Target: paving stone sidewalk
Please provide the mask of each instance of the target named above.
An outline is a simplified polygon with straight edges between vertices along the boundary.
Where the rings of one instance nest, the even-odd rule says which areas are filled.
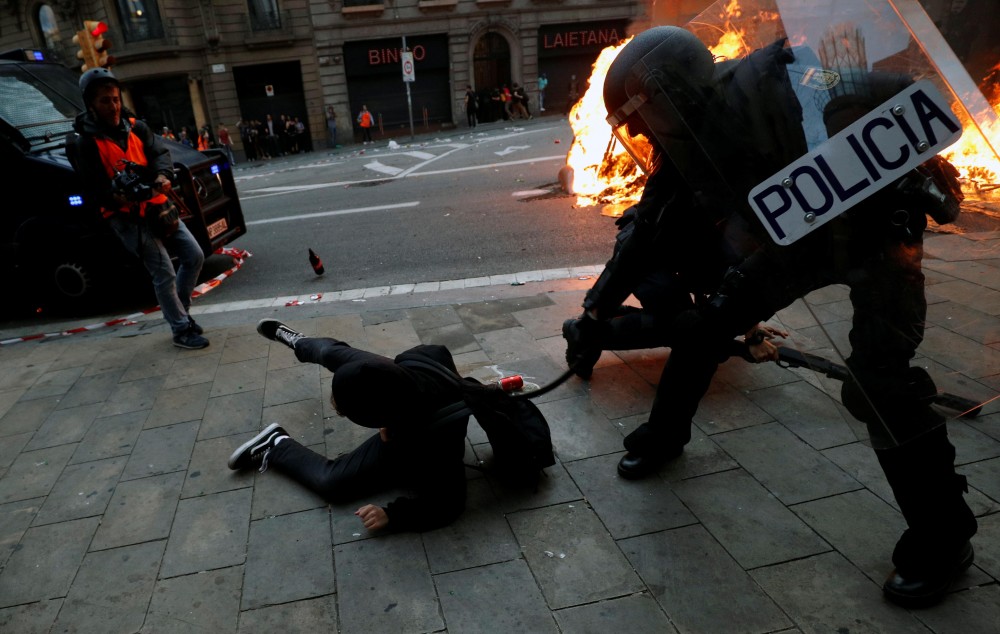
[[[364,299],[222,312],[197,306],[212,345],[203,351],[178,351],[156,315],[139,325],[0,347],[0,631],[112,633],[211,632],[638,632],[723,633],[810,632],[1000,632],[1000,404],[991,401],[976,420],[952,420],[948,426],[979,522],[975,563],[946,602],[930,610],[906,611],[887,603],[879,594],[894,543],[904,524],[860,425],[838,405],[839,384],[810,372],[732,360],[723,365],[696,418],[695,437],[682,456],[645,481],[625,482],[614,473],[623,437],[645,419],[667,350],[605,353],[589,383],[575,378],[537,400],[551,428],[558,460],[535,491],[512,490],[470,469],[468,509],[456,524],[424,534],[369,535],[352,514],[357,505],[330,505],[276,473],[235,473],[225,467],[229,453],[267,423],[278,421],[303,443],[331,456],[350,449],[371,433],[337,416],[329,403],[329,371],[297,362],[290,351],[255,334],[257,319],[274,316],[310,334],[329,335],[389,356],[420,342],[450,347],[462,372],[485,380],[516,372],[532,383],[546,383],[564,369],[560,323],[576,313],[589,281],[571,277],[521,285],[439,284],[425,292],[375,293]],[[918,361],[949,391],[986,401],[1000,394],[1000,234],[932,237],[927,243],[929,323]],[[850,307],[846,289],[832,286],[798,302],[775,319],[793,332],[792,344],[831,358],[848,347]],[[484,433],[471,424],[466,461],[490,458]]]

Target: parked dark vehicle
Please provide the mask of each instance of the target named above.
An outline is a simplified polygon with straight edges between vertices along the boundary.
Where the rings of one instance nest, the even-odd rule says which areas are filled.
[[[139,261],[127,252],[101,216],[98,206],[83,195],[83,186],[67,155],[67,139],[71,137],[74,118],[85,109],[78,87],[79,73],[53,62],[0,59],[0,184],[6,200],[0,213],[0,285],[10,288],[2,292],[26,292],[50,305],[73,309],[86,308],[105,291],[144,290],[146,285],[118,283],[130,276],[147,274]],[[207,256],[247,232],[230,162],[221,150],[201,152],[164,139],[171,152],[175,174],[174,189],[180,193],[189,211],[181,216]]]

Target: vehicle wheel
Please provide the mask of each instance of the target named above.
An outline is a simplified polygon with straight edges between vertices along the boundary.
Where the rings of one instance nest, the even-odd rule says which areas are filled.
[[[78,254],[68,253],[61,256],[49,259],[40,269],[39,287],[42,292],[56,307],[69,310],[76,310],[90,307],[94,304],[100,290],[98,269],[95,264],[87,258]]]
[[[70,301],[79,301],[95,292],[94,273],[83,264],[77,261],[66,261],[56,264],[51,274],[54,289],[60,297]]]

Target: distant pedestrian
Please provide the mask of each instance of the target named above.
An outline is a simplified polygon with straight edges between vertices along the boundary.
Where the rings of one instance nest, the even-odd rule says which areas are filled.
[[[503,84],[500,91],[501,95],[501,101],[503,105],[504,113],[504,120],[513,120],[512,108],[513,106],[513,96],[509,87],[505,84]]]
[[[267,114],[263,126],[263,135],[265,139],[265,158],[280,157],[280,152],[279,139],[278,135],[281,131],[279,124],[275,122],[271,114]]]
[[[368,110],[367,105],[363,105],[362,109],[357,118],[357,121],[362,130],[363,136],[363,143],[366,144],[373,143],[371,131],[374,121],[372,113]]]
[[[503,118],[503,106],[501,93],[499,88],[494,88],[490,95],[490,102],[492,106],[492,120],[495,121]]]
[[[513,96],[512,107],[513,111],[519,118],[532,119],[530,113],[527,108],[527,94],[523,86],[516,83],[513,86],[512,98]]]
[[[333,149],[339,147],[337,140],[337,120],[335,111],[333,106],[327,106],[326,113],[326,117],[328,136],[328,148]]]
[[[236,165],[232,148],[232,141],[227,127],[220,123],[217,127],[217,136],[219,144],[224,150],[226,153],[229,161],[231,165]]]
[[[576,104],[579,99],[579,85],[576,74],[572,74],[567,89],[567,96],[568,100],[566,108],[566,114],[569,114],[572,107]]]
[[[545,91],[548,84],[548,80],[545,73],[541,73],[537,81],[538,89],[538,103],[540,112],[545,112]]]
[[[239,120],[236,125],[238,129],[246,158],[248,162],[257,161],[259,153],[257,146],[257,129],[253,122],[248,120],[244,117]]]
[[[204,126],[199,132],[197,140],[197,149],[200,151],[204,151],[210,149],[213,145],[208,126]]]
[[[478,99],[476,94],[471,85],[467,85],[464,103],[469,127],[474,129],[477,125],[478,107]]]

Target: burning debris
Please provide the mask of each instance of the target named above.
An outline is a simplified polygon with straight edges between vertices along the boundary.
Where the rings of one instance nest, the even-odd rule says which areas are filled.
[[[567,165],[560,173],[560,182],[566,191],[577,196],[577,204],[581,206],[610,205],[612,215],[620,215],[629,204],[639,199],[645,182],[645,177],[612,134],[611,128],[606,121],[607,114],[603,98],[603,83],[609,67],[619,52],[633,38],[627,38],[618,45],[605,48],[594,65],[594,70],[588,82],[588,87],[582,99],[572,107],[569,118],[574,134],[574,140],[567,157]]]

